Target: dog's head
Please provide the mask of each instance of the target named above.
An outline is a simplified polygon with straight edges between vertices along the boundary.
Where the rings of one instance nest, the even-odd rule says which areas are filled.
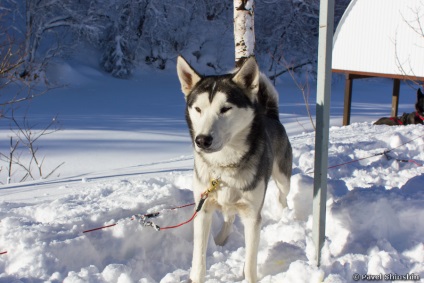
[[[259,86],[259,81],[260,73],[255,59],[252,57],[247,60],[239,70],[232,74],[217,76],[201,76],[191,67],[183,57],[179,57],[177,63],[177,72],[186,101],[186,118],[195,149],[199,152],[210,153],[219,151],[224,147],[228,145],[237,146],[238,143],[244,142],[242,133],[249,131],[249,127],[254,119],[256,99]]]
[[[417,112],[417,114],[421,116],[422,117],[424,117],[424,94],[422,93],[420,87],[417,92],[417,101],[415,105],[415,108]]]

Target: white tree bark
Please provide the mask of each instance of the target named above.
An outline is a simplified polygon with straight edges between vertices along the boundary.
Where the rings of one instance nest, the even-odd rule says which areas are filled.
[[[234,0],[234,28],[235,50],[235,61],[237,67],[241,66],[246,58],[254,55],[255,40],[254,23],[254,0]]]

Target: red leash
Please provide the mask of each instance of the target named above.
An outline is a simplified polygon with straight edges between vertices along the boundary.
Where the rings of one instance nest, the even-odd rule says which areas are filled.
[[[171,208],[162,210],[161,212],[157,212],[146,214],[141,214],[133,216],[129,219],[132,221],[132,220],[136,220],[137,218],[143,221],[144,221],[144,223],[154,223],[145,221],[147,219],[157,217],[162,213],[167,210],[174,210],[191,206],[195,205],[195,203],[189,203],[191,204],[186,204],[184,205]],[[114,223],[112,224],[103,226],[87,230],[86,230],[81,233],[88,233],[116,226],[119,223]],[[167,227],[163,227],[165,228],[159,228],[162,229],[167,229]],[[153,226],[148,224],[144,226]],[[191,217],[194,218],[194,217],[195,216]]]
[[[2,252],[0,252],[0,255],[3,255],[9,253],[6,251]]]
[[[387,153],[388,153],[396,149],[416,140],[424,137],[424,136],[420,136],[413,139],[407,141],[398,146],[394,147],[391,149],[378,153],[365,157],[353,160],[343,163],[327,167],[329,168],[327,169],[332,169],[346,165],[357,162],[363,160],[378,156],[383,155],[385,155],[387,158]],[[407,162],[409,162],[416,164],[418,166],[423,166],[423,165],[413,160],[407,160]],[[311,174],[315,172],[313,171],[309,172],[306,172],[306,174]],[[401,160],[403,161],[401,162],[406,162],[406,161]]]
[[[179,224],[172,226],[162,227],[158,227],[158,231],[164,230],[177,228],[182,226],[192,221],[196,216],[198,211],[196,210],[193,214],[191,218],[188,220]]]
[[[190,222],[195,218],[197,214],[201,209],[209,194],[211,192],[217,189],[219,184],[219,179],[212,179],[210,183],[211,186],[204,192],[201,194],[201,198],[197,207],[195,211],[190,219],[184,222],[173,226],[163,227],[161,228],[159,227],[158,231],[170,229],[177,228],[186,224]]]
[[[114,224],[103,226],[96,228],[91,229],[83,231],[82,233],[87,233],[95,231],[104,229],[118,225],[116,224],[118,223],[114,223]]]
[[[388,155],[388,152],[384,152],[384,154],[388,161],[389,160],[393,160],[404,163],[412,163],[419,167],[423,166],[423,164],[421,164],[416,161],[412,159],[401,159],[395,158],[391,156]]]
[[[196,209],[190,219],[176,225],[171,226],[161,227],[157,225],[151,221],[148,221],[149,219],[157,217],[164,211],[169,210],[173,210],[187,207],[195,205],[195,203],[186,204],[181,206],[174,207],[169,209],[162,210],[162,212],[157,212],[146,214],[141,214],[135,215],[129,220],[134,220],[138,219],[140,223],[144,226],[149,226],[153,228],[158,231],[172,229],[180,227],[186,224],[191,222],[196,216],[199,211],[200,211],[210,192],[214,191],[218,188],[220,180],[219,178],[210,180],[210,187],[204,191],[201,195],[201,197]],[[83,231],[83,233],[87,233],[104,229],[112,227],[117,225],[117,223],[107,225]]]

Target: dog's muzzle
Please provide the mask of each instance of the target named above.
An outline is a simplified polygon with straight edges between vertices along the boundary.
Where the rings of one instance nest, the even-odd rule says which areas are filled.
[[[210,149],[211,146],[213,141],[213,137],[209,135],[199,135],[195,138],[195,142],[198,147],[205,150]]]

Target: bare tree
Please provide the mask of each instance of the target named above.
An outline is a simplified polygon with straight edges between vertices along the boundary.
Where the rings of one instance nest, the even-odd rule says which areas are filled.
[[[423,49],[421,52],[424,52],[424,5],[424,1],[420,1],[420,4],[416,7],[408,7],[410,14],[407,18],[403,13],[401,16],[405,24],[409,27],[410,31],[416,34],[419,41],[412,46],[408,46],[408,48],[419,48]],[[394,43],[395,51],[395,58],[397,67],[400,73],[404,75],[408,82],[417,87],[420,87],[424,82],[412,79],[414,77],[418,77],[415,71],[416,65],[416,59],[407,57],[399,50],[399,45],[406,45],[402,42],[398,42],[397,37],[398,35],[396,34]]]
[[[275,78],[288,72],[283,61],[291,62],[290,68],[298,72],[303,72],[306,68],[310,73],[311,77],[315,78],[316,72],[319,22],[319,0],[257,0],[255,13],[256,17],[256,53],[262,64],[267,70],[268,74]],[[335,23],[338,23],[350,1],[351,0],[337,0],[335,4]]]
[[[102,17],[90,8],[90,1],[56,0],[40,0],[36,1],[30,0],[25,0],[25,9],[24,13],[25,25],[25,46],[24,53],[25,55],[24,66],[21,77],[33,77],[37,74],[38,70],[43,68],[48,60],[61,52],[66,45],[63,41],[68,39],[67,43],[70,44],[72,34],[83,34],[87,37],[91,36],[96,37],[103,29],[100,19]],[[42,40],[48,36],[53,36],[55,44],[52,45],[43,53],[42,57],[35,66],[38,51]]]
[[[21,182],[27,180],[28,178],[33,180],[40,179],[46,179],[52,176],[64,163],[64,161],[52,169],[46,171],[45,160],[45,156],[41,156],[39,152],[39,140],[44,137],[60,130],[60,126],[56,116],[46,125],[40,128],[30,122],[26,115],[23,116],[22,121],[19,121],[13,110],[11,115],[5,118],[11,122],[11,130],[14,135],[10,139],[10,147],[9,154],[0,153],[0,160],[7,163],[7,183],[11,183],[13,174],[18,174],[19,168],[22,173],[19,177]],[[16,170],[12,169],[17,166]]]
[[[5,154],[0,153],[0,158],[5,157],[6,162],[8,163],[7,172],[7,183],[8,185],[11,181],[11,179],[13,172],[13,168],[14,158],[15,152],[18,147],[19,143],[19,141],[14,141],[12,136],[11,138],[10,136],[10,143],[9,156],[3,155]]]
[[[17,91],[13,93],[4,90],[12,85],[21,81],[19,77],[15,75],[24,62],[24,49],[22,44],[7,27],[6,23],[9,10],[3,9],[5,10],[0,10],[0,118],[2,118],[10,105],[30,99],[31,95],[24,92],[25,87],[19,87]]]
[[[39,140],[44,136],[55,132],[59,130],[56,118],[45,127],[38,131],[30,122],[26,115],[21,123],[16,119],[15,110],[18,106],[44,93],[49,89],[37,91],[33,89],[33,82],[24,79],[18,75],[18,71],[25,62],[24,44],[13,36],[13,31],[7,29],[7,25],[4,23],[8,13],[12,9],[0,9],[0,120],[9,120],[11,123],[11,136],[9,142],[9,153],[0,152],[0,159],[5,165],[1,167],[0,173],[5,174],[1,169],[6,168],[6,183],[11,183],[13,175],[23,170],[24,174],[20,178],[20,182],[30,178],[49,178],[62,164],[45,173],[44,158],[40,158],[38,151],[39,147]]]
[[[295,68],[294,68],[286,63],[287,69],[286,69],[290,75],[293,81],[297,87],[301,92],[302,95],[309,120],[314,131],[316,130],[316,127],[312,115],[310,107],[310,73],[307,71],[303,73],[304,77],[303,81],[297,78],[295,72]],[[305,129],[302,125],[301,126]]]

